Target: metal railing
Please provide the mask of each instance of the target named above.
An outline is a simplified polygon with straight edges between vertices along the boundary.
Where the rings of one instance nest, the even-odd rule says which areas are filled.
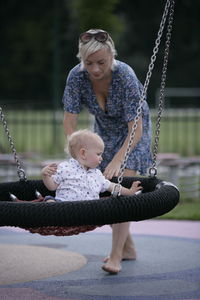
[[[65,140],[63,130],[63,111],[61,110],[55,112],[46,110],[4,110],[10,133],[14,142],[17,152],[24,153],[34,160],[38,157],[64,157]],[[200,130],[200,109],[166,109],[162,117],[159,145],[159,152],[170,152],[177,153],[181,156],[187,157],[200,155],[200,138],[199,134]],[[10,153],[9,144],[3,130],[3,126],[0,126],[0,153]],[[89,128],[91,125],[91,116],[85,111],[79,116],[78,127],[81,128]],[[154,131],[156,119],[156,114],[155,110],[151,110],[152,123],[153,125],[152,131],[154,136]]]
[[[200,155],[200,109],[165,109],[164,113],[162,117],[159,144],[159,152],[164,159],[166,163],[159,163],[158,168],[159,176],[163,177],[177,184],[180,189],[182,198],[186,198],[199,199],[200,193],[200,158],[198,164],[194,164],[194,159]],[[38,177],[41,172],[42,164],[45,160],[52,159],[61,160],[67,156],[64,151],[65,141],[63,130],[63,111],[61,110],[55,112],[44,110],[4,110],[6,119],[16,150],[25,166],[27,177]],[[3,126],[0,126],[0,181],[17,179],[17,171],[12,152],[8,141],[4,131]],[[78,128],[91,128],[93,120],[87,112],[83,111],[79,116],[78,123]],[[156,122],[156,111],[152,109],[151,112],[153,136]],[[181,164],[178,157],[185,157]],[[171,159],[169,164],[169,156]]]

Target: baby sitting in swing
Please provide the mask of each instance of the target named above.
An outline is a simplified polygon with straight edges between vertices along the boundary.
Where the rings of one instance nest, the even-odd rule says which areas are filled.
[[[64,201],[87,200],[98,199],[100,193],[107,191],[111,192],[112,195],[132,195],[141,190],[140,181],[135,181],[129,189],[106,179],[102,173],[97,167],[101,162],[104,149],[104,143],[100,136],[89,130],[85,129],[74,132],[68,139],[68,150],[71,157],[68,161],[63,162],[58,165],[54,163],[48,165],[42,169],[42,176],[45,186],[52,191],[56,191],[55,198],[51,196],[46,196],[44,200],[48,202],[57,201]]]

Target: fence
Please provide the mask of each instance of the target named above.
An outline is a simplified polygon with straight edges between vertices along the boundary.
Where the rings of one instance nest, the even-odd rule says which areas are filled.
[[[158,175],[178,185],[182,198],[193,199],[199,199],[200,195],[200,134],[200,109],[184,109],[176,109],[172,110],[166,109],[162,117],[159,144],[159,157],[161,162],[158,166]],[[63,111],[61,110],[55,112],[44,110],[3,110],[15,148],[25,164],[25,168],[28,178],[40,176],[42,161],[52,159],[62,160],[65,156],[64,150],[65,140],[63,130]],[[17,179],[16,165],[13,161],[13,157],[3,126],[0,126],[0,180],[7,181]],[[84,110],[79,118],[78,128],[87,128],[91,126],[92,122],[91,116]],[[156,117],[156,110],[151,110],[153,130],[153,137],[152,142],[154,142],[154,136]],[[182,157],[185,157],[183,161]]]
[[[63,130],[63,114],[62,110],[55,111],[41,110],[3,110],[8,124],[9,130],[14,142],[17,152],[25,154],[33,159],[39,157],[53,158],[58,157],[64,157],[64,147],[65,142]],[[200,130],[200,109],[166,109],[162,117],[159,144],[159,152],[173,152],[185,157],[200,155],[200,138],[199,134]],[[0,153],[10,153],[9,144],[2,125],[0,128]],[[85,111],[83,111],[79,118],[78,127],[81,128],[86,128],[91,126],[91,116]],[[151,111],[153,128],[153,135],[152,142],[154,142],[154,138],[156,115],[155,109]]]
[[[196,108],[197,109],[166,109],[162,117],[160,138],[159,145],[159,152],[172,152],[179,153],[180,156],[195,156],[200,155],[200,137],[199,133],[200,127],[200,109]],[[152,114],[152,121],[154,125],[156,120],[155,111]]]

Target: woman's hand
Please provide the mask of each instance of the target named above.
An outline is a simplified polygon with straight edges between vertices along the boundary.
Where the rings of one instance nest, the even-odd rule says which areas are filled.
[[[116,158],[113,158],[113,159],[107,166],[104,171],[104,173],[103,173],[106,178],[110,180],[111,179],[113,178],[111,177],[117,177],[119,174],[120,169],[121,165],[121,161]]]
[[[55,163],[53,163],[48,165],[42,169],[42,175],[44,176],[48,176],[50,177],[56,173],[57,169],[57,164]]]

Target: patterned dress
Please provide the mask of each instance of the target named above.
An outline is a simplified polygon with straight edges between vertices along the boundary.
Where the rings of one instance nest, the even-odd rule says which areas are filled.
[[[66,84],[63,97],[64,111],[72,113],[79,114],[84,106],[88,109],[91,114],[95,116],[94,131],[96,132],[101,136],[105,144],[105,150],[103,156],[103,160],[100,166],[102,172],[112,159],[114,155],[118,152],[127,136],[128,132],[128,122],[132,121],[136,115],[136,111],[141,94],[142,86],[131,67],[125,63],[117,60],[113,71],[112,72],[112,79],[106,101],[105,111],[100,107],[97,101],[87,72],[85,69],[81,70],[81,65],[79,64],[74,67],[70,72],[67,78]],[[145,100],[142,108],[143,130],[142,138],[130,154],[126,166],[126,168],[137,171],[142,175],[145,175],[152,162],[151,155],[151,123],[148,104]]]

